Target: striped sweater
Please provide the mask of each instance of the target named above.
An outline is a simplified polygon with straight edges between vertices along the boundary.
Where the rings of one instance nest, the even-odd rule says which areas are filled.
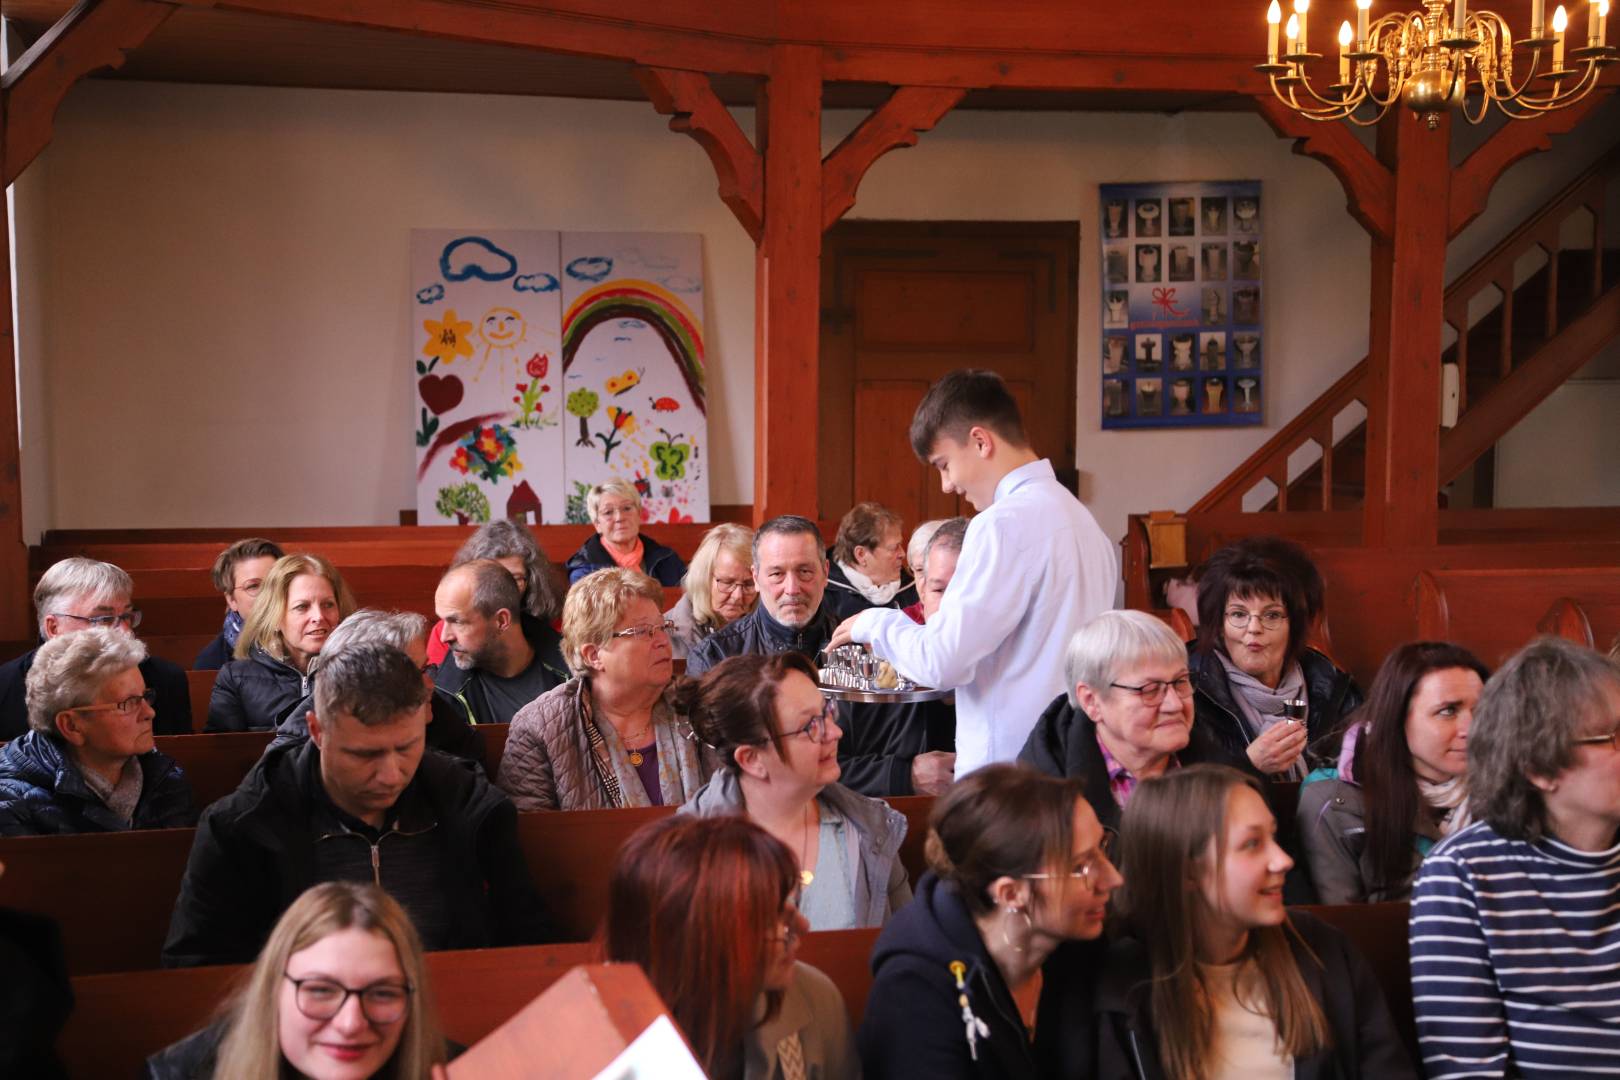
[[[1600,853],[1578,851],[1547,837],[1535,844],[1504,838],[1479,821],[1444,841],[1423,861],[1412,897],[1410,932],[1412,989],[1424,1067],[1429,1078],[1521,1076],[1525,1077],[1620,1076],[1620,845]]]

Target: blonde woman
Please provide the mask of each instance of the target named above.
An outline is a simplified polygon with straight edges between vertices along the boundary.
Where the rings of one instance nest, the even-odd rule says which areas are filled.
[[[640,494],[634,485],[620,478],[591,487],[586,498],[586,511],[597,535],[590,538],[569,559],[566,565],[570,585],[598,569],[613,567],[641,571],[666,586],[678,586],[687,570],[685,564],[675,552],[640,533],[643,511]]]
[[[276,1080],[290,1076],[322,1080],[427,1080],[433,1067],[446,1061],[446,1043],[439,1031],[421,944],[408,916],[382,889],[370,884],[330,882],[308,889],[283,914],[239,991],[226,1002],[216,1023],[148,1059],[148,1075],[158,1080],[203,1080],[215,1076],[241,1080]]]
[[[758,598],[757,587],[751,574],[753,531],[738,524],[725,523],[716,526],[707,533],[693,557],[684,580],[685,593],[680,601],[666,613],[666,618],[675,625],[670,635],[675,659],[684,660],[691,648],[731,622],[752,610]]]
[[[321,651],[331,633],[357,606],[339,572],[326,559],[310,554],[294,554],[278,559],[264,580],[263,586],[235,647],[236,658],[222,668],[212,691],[205,733],[273,729],[281,723],[293,707],[310,693],[310,661]]]
[[[497,782],[521,811],[598,809],[683,803],[702,787],[713,767],[696,742],[681,735],[669,697],[673,668],[668,623],[661,613],[663,590],[655,580],[632,570],[612,567],[590,575],[570,590],[563,609],[563,652],[574,678],[537,698],[514,715]]]

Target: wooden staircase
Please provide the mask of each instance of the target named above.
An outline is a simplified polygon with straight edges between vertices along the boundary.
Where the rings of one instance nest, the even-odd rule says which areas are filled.
[[[1490,490],[1496,442],[1620,332],[1620,250],[1605,247],[1605,207],[1620,179],[1619,145],[1558,194],[1445,290],[1444,320],[1456,335],[1441,360],[1457,367],[1459,396],[1457,423],[1440,431],[1440,484],[1447,485],[1475,464],[1475,501]],[[1217,511],[1277,514],[1354,510],[1361,505],[1364,488],[1366,398],[1370,391],[1369,363],[1365,357],[1190,510],[1193,514]],[[1560,238],[1571,218],[1590,224],[1581,243],[1564,248]]]

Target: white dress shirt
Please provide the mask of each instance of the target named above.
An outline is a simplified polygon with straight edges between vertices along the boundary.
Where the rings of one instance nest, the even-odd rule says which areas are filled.
[[[1119,571],[1116,551],[1089,511],[1057,482],[1051,464],[1043,459],[1013,469],[996,485],[992,505],[970,520],[954,575],[934,616],[921,626],[899,611],[874,608],[860,614],[853,628],[854,641],[870,644],[903,675],[923,686],[956,689],[956,778],[990,763],[1015,760],[1041,712],[1065,688],[1064,655],[1070,636],[1090,619],[1112,607]]]

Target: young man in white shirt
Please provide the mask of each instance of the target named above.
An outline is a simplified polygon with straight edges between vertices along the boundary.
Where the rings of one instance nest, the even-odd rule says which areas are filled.
[[[944,492],[962,494],[980,513],[971,520],[955,573],[935,615],[921,626],[897,610],[869,609],[840,624],[829,646],[852,642],[868,644],[907,678],[926,686],[955,689],[957,713],[956,778],[992,762],[1015,760],[1042,709],[1065,688],[1063,648],[1076,629],[1112,606],[1119,573],[1116,551],[1086,508],[1057,482],[1050,462],[1036,456],[1025,435],[1018,407],[999,375],[985,370],[952,371],[931,388],[915,412],[909,438],[918,457],[940,472]]]

